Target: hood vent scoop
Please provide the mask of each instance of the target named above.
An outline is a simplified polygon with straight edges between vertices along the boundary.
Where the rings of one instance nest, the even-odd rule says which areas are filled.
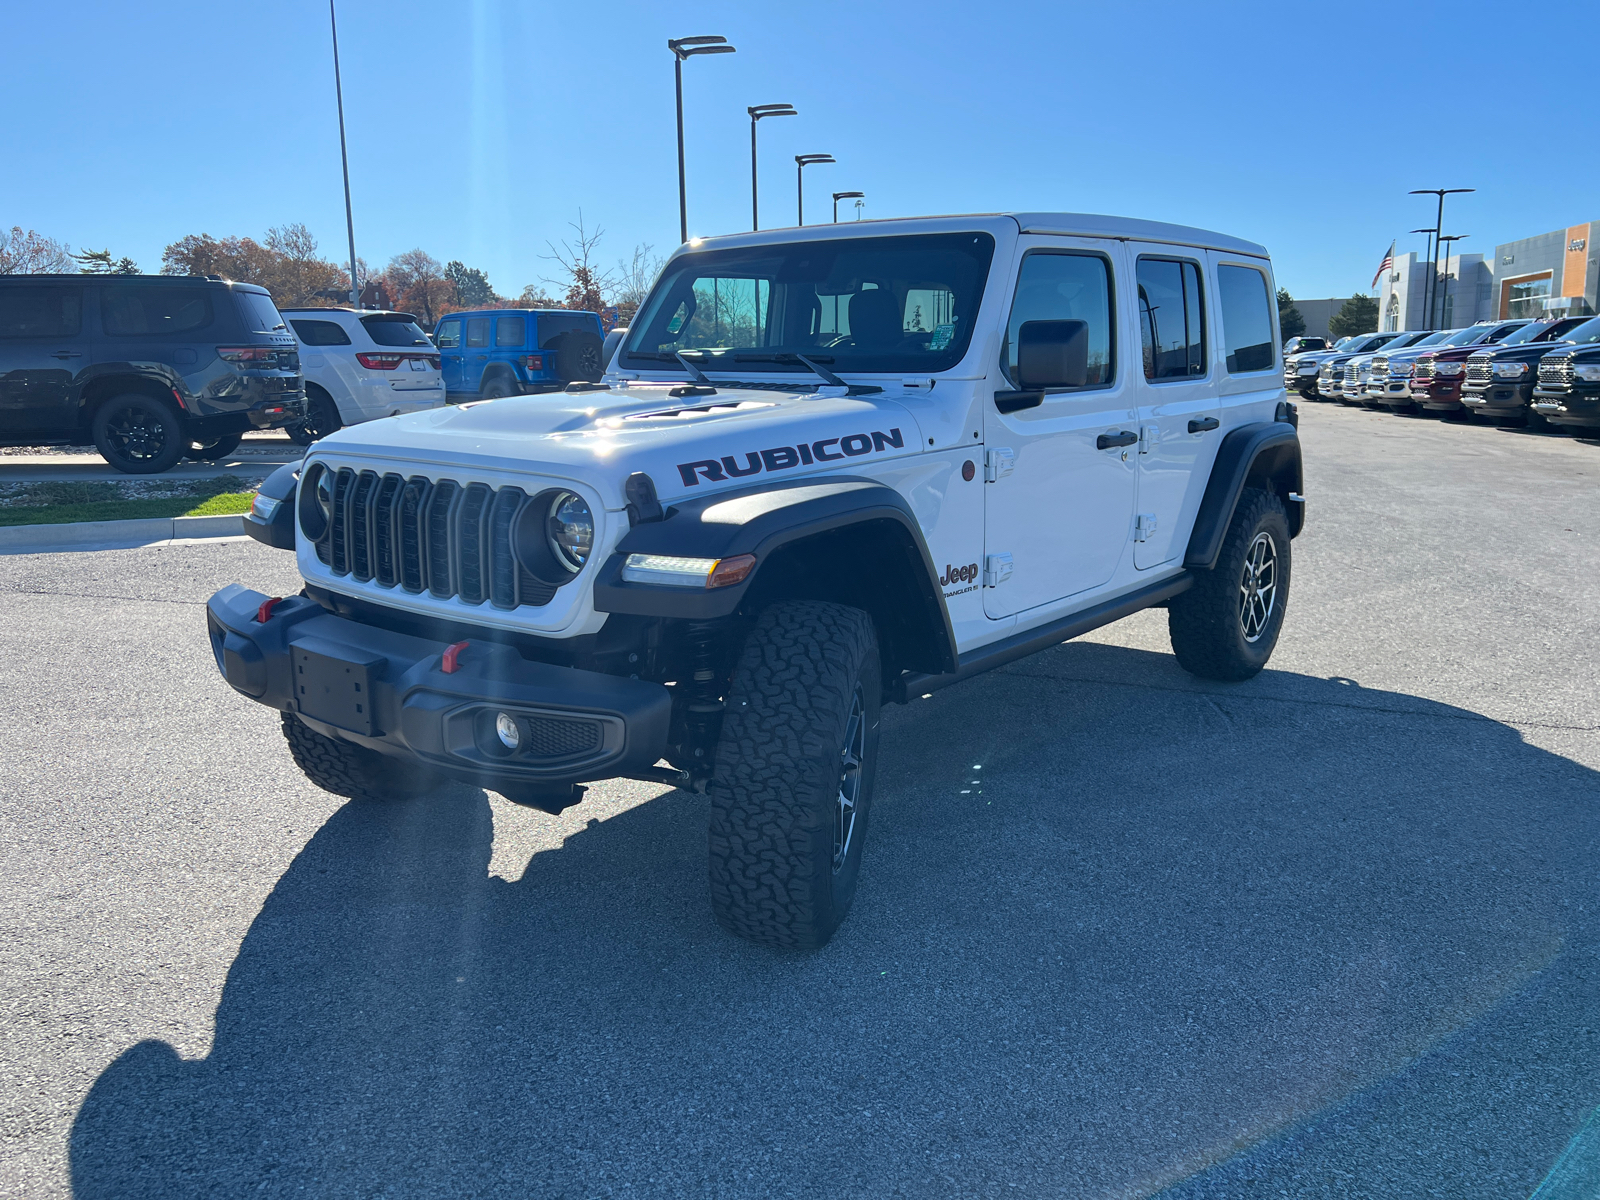
[[[704,404],[697,406],[686,406],[625,415],[622,419],[627,421],[669,419],[701,415],[722,411],[749,410],[774,407],[770,402],[750,401],[728,401]],[[681,389],[687,393],[694,389]],[[675,389],[673,394],[677,394],[680,389]]]

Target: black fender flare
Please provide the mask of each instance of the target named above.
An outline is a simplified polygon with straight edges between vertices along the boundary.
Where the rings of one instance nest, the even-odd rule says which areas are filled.
[[[1184,564],[1188,569],[1207,570],[1213,568],[1244,488],[1254,479],[1266,479],[1283,500],[1288,512],[1291,538],[1298,535],[1304,524],[1303,469],[1301,450],[1295,426],[1287,421],[1251,422],[1228,432],[1219,448],[1190,538]]]
[[[245,515],[243,521],[245,531],[254,539],[274,548],[292,550],[296,548],[297,526],[297,492],[298,476],[302,463],[280,465],[257,489],[258,495],[280,501],[271,522],[262,521],[253,510]]]
[[[829,533],[857,529],[886,533],[903,552],[913,604],[902,616],[922,632],[923,661],[934,670],[954,670],[957,659],[955,638],[934,565],[919,523],[904,497],[886,485],[866,478],[829,476],[774,483],[689,498],[672,503],[660,520],[634,524],[599,571],[593,589],[593,607],[601,612],[693,620],[713,619],[733,615],[762,579],[762,568],[786,547]],[[628,556],[636,552],[716,560],[751,553],[757,558],[755,570],[740,583],[718,589],[697,589],[626,582],[620,574]]]

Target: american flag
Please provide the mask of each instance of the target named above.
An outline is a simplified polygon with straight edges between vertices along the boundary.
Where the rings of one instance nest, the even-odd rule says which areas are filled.
[[[1378,269],[1373,278],[1371,286],[1375,286],[1382,275],[1393,266],[1393,255],[1396,243],[1392,241],[1390,247],[1383,258]]]

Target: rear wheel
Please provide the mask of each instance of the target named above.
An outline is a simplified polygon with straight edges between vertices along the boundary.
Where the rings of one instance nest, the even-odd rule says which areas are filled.
[[[1281,631],[1290,585],[1290,540],[1287,514],[1281,499],[1274,493],[1254,487],[1243,493],[1213,570],[1196,573],[1194,586],[1169,601],[1169,634],[1178,663],[1192,674],[1216,680],[1241,681],[1252,677],[1266,666]]]
[[[169,405],[146,395],[131,393],[114,397],[99,406],[90,425],[96,447],[109,464],[124,473],[149,474],[164,472],[180,459],[189,445],[178,416]]]
[[[427,770],[324,735],[309,727],[294,713],[284,711],[281,715],[282,730],[295,763],[312,783],[333,794],[361,800],[405,799],[423,794],[439,785],[439,779]]]
[[[712,908],[718,922],[741,938],[772,947],[817,948],[826,943],[845,917],[855,894],[872,793],[878,743],[881,688],[879,652],[872,619],[860,610],[826,602],[783,602],[764,610],[748,638],[731,681],[710,792],[709,869]]]
[[[332,397],[320,388],[307,387],[307,414],[304,420],[285,426],[285,431],[294,443],[305,446],[342,428],[343,423]]]
[[[572,332],[562,336],[556,354],[556,370],[559,378],[566,382],[598,382],[603,374],[603,341],[598,335],[587,332]]]
[[[206,440],[191,442],[185,453],[185,457],[193,461],[216,462],[232,454],[242,442],[242,434],[230,434]]]
[[[510,379],[504,374],[498,374],[483,384],[480,393],[481,398],[490,399],[507,397],[519,394],[518,390]]]

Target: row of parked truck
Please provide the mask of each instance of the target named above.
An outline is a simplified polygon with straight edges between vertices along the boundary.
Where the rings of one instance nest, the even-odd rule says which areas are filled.
[[[1400,411],[1425,411],[1471,419],[1475,414],[1495,422],[1576,433],[1600,432],[1600,316],[1484,321],[1464,328],[1438,331],[1384,331],[1344,338],[1331,347],[1285,355],[1284,386],[1305,398]]]

